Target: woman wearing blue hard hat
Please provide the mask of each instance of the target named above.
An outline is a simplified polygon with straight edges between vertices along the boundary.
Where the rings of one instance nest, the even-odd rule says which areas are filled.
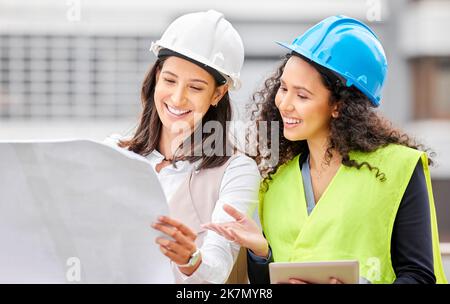
[[[255,95],[257,107],[252,115],[259,121],[279,122],[280,146],[271,148],[272,152],[279,148],[279,161],[276,165],[263,168],[264,180],[261,187],[259,212],[263,233],[256,223],[230,206],[223,208],[237,220],[222,225],[208,223],[207,227],[248,248],[249,274],[251,282],[269,282],[268,265],[271,261],[282,262],[357,260],[362,281],[374,283],[446,283],[440,253],[435,210],[428,166],[431,162],[421,147],[405,134],[394,128],[374,110],[379,106],[387,69],[387,63],[384,51],[377,37],[369,27],[357,20],[341,16],[334,16],[325,19],[289,44],[278,43],[290,51],[274,75],[266,81],[263,89]],[[305,283],[304,278],[291,278],[290,283]],[[262,165],[268,155],[258,155],[257,162]],[[341,283],[340,278],[330,278],[330,283]]]

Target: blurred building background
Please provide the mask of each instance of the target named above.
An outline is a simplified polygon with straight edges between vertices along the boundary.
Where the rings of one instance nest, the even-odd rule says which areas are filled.
[[[35,1],[17,0],[0,0],[0,140],[22,139],[85,138],[100,140],[113,133],[131,134],[135,127],[140,110],[140,85],[145,73],[155,59],[148,50],[152,41],[157,39],[168,24],[175,18],[184,13],[212,8],[223,12],[242,35],[246,51],[246,59],[243,71],[243,88],[233,95],[237,119],[244,119],[244,106],[265,77],[273,70],[284,51],[274,41],[289,41],[321,19],[330,15],[343,14],[363,20],[371,26],[379,36],[385,48],[389,62],[389,72],[381,112],[397,125],[410,133],[435,151],[437,166],[431,169],[443,252],[446,257],[447,273],[450,278],[450,154],[450,34],[450,0],[313,0],[244,0],[213,1],[209,0],[175,1],[131,0],[39,0]]]

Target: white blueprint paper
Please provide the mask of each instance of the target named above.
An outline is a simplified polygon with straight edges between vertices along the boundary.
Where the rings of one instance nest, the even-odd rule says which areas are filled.
[[[154,241],[159,234],[150,227],[158,215],[168,214],[168,207],[163,191],[151,166],[143,157],[122,149],[86,140],[68,140],[63,141],[29,142],[0,142],[0,283],[173,283],[173,277],[169,261],[159,250]]]

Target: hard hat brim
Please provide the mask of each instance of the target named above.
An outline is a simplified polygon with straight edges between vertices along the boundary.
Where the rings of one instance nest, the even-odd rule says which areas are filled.
[[[155,42],[152,42],[151,46],[149,50],[154,53],[157,58],[160,50],[166,48],[183,55],[194,60],[203,64],[205,64],[219,72],[219,73],[229,81],[227,81],[230,90],[239,90],[241,86],[241,82],[238,75],[227,75],[225,71],[219,67],[211,63],[206,59],[186,49],[174,49],[173,47],[167,46],[159,40]]]
[[[275,43],[283,47],[301,55],[305,57],[319,65],[328,69],[336,73],[342,77],[346,80],[346,86],[349,87],[353,85],[368,97],[372,104],[377,108],[380,104],[380,100],[375,99],[367,89],[359,84],[359,82],[350,75],[344,74],[340,71],[338,71],[321,60],[313,56],[310,52],[290,43],[286,43],[278,41],[275,41]]]

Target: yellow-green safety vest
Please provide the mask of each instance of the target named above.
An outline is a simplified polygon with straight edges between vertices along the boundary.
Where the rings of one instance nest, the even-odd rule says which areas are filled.
[[[360,169],[341,166],[309,216],[307,212],[307,207],[299,162],[299,155],[280,167],[268,184],[268,189],[260,191],[259,214],[263,230],[272,250],[274,262],[289,262],[343,260],[359,260],[360,275],[373,283],[391,283],[396,279],[391,260],[391,239],[395,218],[403,195],[419,159],[423,166],[429,197],[434,263],[434,272],[438,283],[447,283],[443,269],[440,251],[435,209],[427,158],[426,153],[400,145],[391,144],[369,153],[359,152],[351,152],[349,157],[361,163],[365,161],[385,174],[385,181],[376,178],[375,173],[364,166]]]

